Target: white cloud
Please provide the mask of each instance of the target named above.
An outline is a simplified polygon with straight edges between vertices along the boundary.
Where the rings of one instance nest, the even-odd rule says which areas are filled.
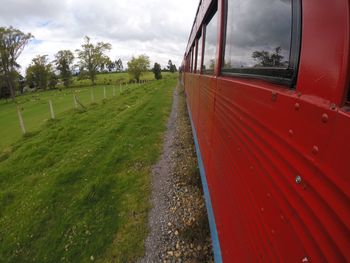
[[[93,42],[104,41],[111,43],[113,48],[109,55],[113,59],[121,58],[125,64],[132,55],[147,54],[151,59],[152,63],[159,62],[164,67],[170,58],[178,67],[182,60],[199,0],[113,0],[98,1],[94,0],[61,0],[57,1],[47,0],[1,0],[0,17],[0,26],[13,26],[25,32],[31,32],[36,38],[24,50],[18,61],[22,66],[23,72],[34,56],[46,54],[52,59],[56,52],[63,49],[76,50],[83,42],[84,35],[90,36]]]

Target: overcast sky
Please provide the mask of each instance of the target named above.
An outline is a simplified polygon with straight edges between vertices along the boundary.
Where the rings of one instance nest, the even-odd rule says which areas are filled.
[[[31,32],[35,37],[25,49],[18,60],[23,72],[34,56],[47,54],[51,60],[56,52],[63,49],[76,50],[83,42],[83,36],[88,35],[94,43],[98,41],[104,41],[112,44],[112,51],[108,54],[112,60],[121,58],[125,67],[127,61],[133,56],[144,54],[149,55],[152,65],[155,61],[165,66],[170,58],[178,67],[181,63],[199,0],[106,0],[102,1],[90,0],[0,0],[0,26],[12,26],[26,33]]]

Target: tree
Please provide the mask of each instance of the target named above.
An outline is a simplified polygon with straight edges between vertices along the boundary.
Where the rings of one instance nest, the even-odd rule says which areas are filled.
[[[107,68],[109,72],[112,72],[116,67],[116,66],[115,62],[114,62],[110,60],[109,60],[107,64]]]
[[[72,81],[72,71],[71,67],[73,63],[74,59],[74,54],[69,50],[61,50],[56,53],[55,58],[56,58],[54,62],[57,70],[60,72],[60,77],[62,80],[65,87],[69,87]]]
[[[33,36],[29,33],[26,34],[19,30],[12,27],[7,28],[5,27],[0,27],[0,62],[7,87],[10,89],[11,96],[14,101],[15,97],[15,86],[16,70],[20,67],[16,61],[22,52],[24,48],[28,43]]]
[[[257,67],[284,67],[288,65],[288,62],[283,62],[282,59],[284,58],[281,54],[281,47],[277,47],[273,53],[264,50],[260,51],[254,51],[252,54],[252,58],[253,58],[259,62],[254,66]]]
[[[115,65],[117,73],[118,72],[122,72],[123,70],[123,64],[121,59],[119,58],[116,62],[115,60]]]
[[[48,55],[44,55],[42,56],[38,55],[38,56],[32,59],[32,62],[26,71],[26,79],[28,84],[31,88],[46,89],[50,80],[51,77],[52,79],[52,65],[48,63],[47,56]]]
[[[80,70],[82,71],[86,71],[93,85],[95,85],[96,75],[100,67],[108,62],[109,58],[104,54],[111,49],[111,44],[102,42],[99,42],[95,45],[90,42],[90,39],[87,35],[85,38],[85,43],[81,45],[81,50],[77,49],[76,51],[78,55]]]
[[[153,71],[156,80],[162,79],[161,71],[161,67],[160,64],[156,63],[154,63],[154,67],[152,69],[152,73]]]
[[[1,64],[0,65],[0,99],[5,98],[7,103],[8,98],[12,97],[11,96],[11,93],[9,88],[6,83],[4,73],[3,75],[3,70]]]
[[[51,89],[54,89],[58,83],[58,77],[54,72],[52,69],[49,73],[48,87]]]
[[[177,71],[176,65],[171,62],[173,61],[169,60],[168,62],[168,66],[167,67],[170,72],[173,73]]]
[[[21,94],[23,94],[25,85],[25,78],[20,74],[18,74],[18,88]]]
[[[139,82],[140,78],[144,73],[145,72],[149,70],[150,65],[150,61],[148,56],[144,55],[140,55],[140,56],[136,58],[134,57],[127,63],[128,65],[128,69],[129,75],[133,78],[131,79],[136,79],[137,82]]]

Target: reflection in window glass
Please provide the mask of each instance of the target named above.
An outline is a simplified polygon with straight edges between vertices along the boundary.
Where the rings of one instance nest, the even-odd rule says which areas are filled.
[[[190,72],[194,71],[193,70],[193,52],[191,48],[189,56],[190,58]]]
[[[186,71],[190,72],[191,68],[190,67],[190,53],[189,53],[186,58]]]
[[[286,69],[289,65],[289,59],[291,40],[292,16],[292,0],[233,0],[227,2],[227,18],[225,51],[223,67],[224,71],[230,71],[230,69],[240,69],[249,68],[253,69],[264,68],[277,68]]]
[[[215,14],[207,25],[206,28],[205,40],[203,61],[203,71],[207,73],[213,73],[215,64],[216,47],[217,41],[217,14]]]
[[[198,39],[197,50],[197,54],[196,69],[196,73],[200,73],[201,66],[201,62],[202,48],[202,39],[200,36]]]

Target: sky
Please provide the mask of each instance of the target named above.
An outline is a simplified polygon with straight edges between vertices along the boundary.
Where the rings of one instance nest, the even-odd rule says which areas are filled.
[[[113,60],[121,58],[125,67],[130,57],[145,54],[150,57],[151,65],[155,62],[161,63],[162,68],[166,66],[169,59],[178,67],[181,63],[195,15],[200,0],[106,0],[102,1],[92,0],[0,0],[0,26],[12,26],[19,29],[25,33],[31,32],[35,37],[25,48],[17,62],[21,65],[22,74],[36,55],[48,55],[50,61],[54,59],[54,54],[61,50],[68,49],[74,52],[82,44],[86,35],[90,37],[93,43],[104,41],[112,44],[112,49],[107,55]]]
[[[237,0],[228,2],[228,13],[227,18],[228,24],[226,38],[226,48],[225,61],[236,67],[243,67],[245,66],[252,67],[258,62],[253,59],[252,55],[254,51],[265,51],[274,52],[277,47],[281,47],[281,53],[286,61],[289,59],[289,52],[291,41],[292,5],[292,0]],[[254,14],[253,16],[249,14]]]

